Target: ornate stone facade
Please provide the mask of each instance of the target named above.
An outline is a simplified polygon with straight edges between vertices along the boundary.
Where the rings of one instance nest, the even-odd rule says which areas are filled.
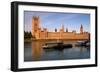
[[[80,33],[76,33],[76,31],[68,32],[68,30],[67,28],[65,33],[64,29],[64,25],[63,24],[61,28],[58,33],[57,29],[56,28],[55,32],[50,32],[46,29],[48,28],[43,28],[43,31],[39,25],[40,24],[40,20],[39,17],[35,16],[33,16],[32,21],[32,32],[31,30],[32,36],[36,39],[62,39],[75,40],[79,40],[77,39],[82,40],[88,40],[89,38],[89,33],[88,32],[84,32],[82,23],[80,29]]]

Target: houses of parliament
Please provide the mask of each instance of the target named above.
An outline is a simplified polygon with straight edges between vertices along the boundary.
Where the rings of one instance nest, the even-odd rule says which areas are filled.
[[[40,25],[40,18],[37,16],[33,16],[32,19],[32,30],[31,31],[33,37],[35,37],[33,38],[38,40],[41,39],[51,39],[64,40],[88,40],[90,36],[90,33],[84,31],[82,23],[81,25],[79,29],[80,29],[80,31],[78,34],[74,29],[72,32],[68,32],[68,30],[64,31],[64,25],[62,25],[62,26],[59,30],[58,32],[56,28],[55,31],[56,32],[51,32],[47,30],[49,29],[45,28],[41,28]]]

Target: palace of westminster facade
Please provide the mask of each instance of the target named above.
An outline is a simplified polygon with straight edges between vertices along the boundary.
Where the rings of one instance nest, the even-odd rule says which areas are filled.
[[[60,30],[59,28],[59,32],[57,31],[53,32],[49,32],[47,28],[40,29],[42,28],[38,25],[40,25],[40,20],[38,16],[33,16],[32,21],[32,30],[31,31],[33,37],[35,37],[33,38],[38,40],[41,39],[60,39],[73,40],[88,40],[90,36],[90,33],[86,32],[84,32],[83,27],[83,26],[81,23],[80,29],[80,33],[76,33],[76,31],[68,32],[67,30],[65,33],[64,28],[63,24]]]

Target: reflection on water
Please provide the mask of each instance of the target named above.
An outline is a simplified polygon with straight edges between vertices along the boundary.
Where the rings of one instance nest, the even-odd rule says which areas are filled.
[[[52,49],[54,48],[48,49],[43,49],[43,45],[45,45],[45,43],[50,42],[55,42],[53,41],[34,41],[30,42],[25,42],[24,45],[24,61],[36,61],[51,60],[62,60],[66,59],[64,60],[75,59],[85,59],[90,58],[90,48],[88,47],[76,47],[75,45],[76,41],[63,41],[66,45],[68,43],[69,45],[69,43],[72,44],[73,47],[71,48],[65,48],[62,50]]]

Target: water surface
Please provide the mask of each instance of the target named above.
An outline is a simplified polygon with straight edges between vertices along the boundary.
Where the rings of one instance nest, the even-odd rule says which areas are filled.
[[[83,47],[85,46],[81,47],[76,47],[75,44],[77,41],[62,41],[66,44],[68,44],[66,43],[71,44],[74,46],[71,48],[65,48],[62,50],[57,50],[56,48],[56,50],[52,48],[50,49],[43,49],[43,45],[45,45],[45,43],[50,42],[56,42],[54,41],[32,41],[30,42],[24,42],[24,60],[25,62],[32,61],[38,61],[53,60],[63,60],[78,59],[86,59],[90,58],[90,48],[88,47]]]

